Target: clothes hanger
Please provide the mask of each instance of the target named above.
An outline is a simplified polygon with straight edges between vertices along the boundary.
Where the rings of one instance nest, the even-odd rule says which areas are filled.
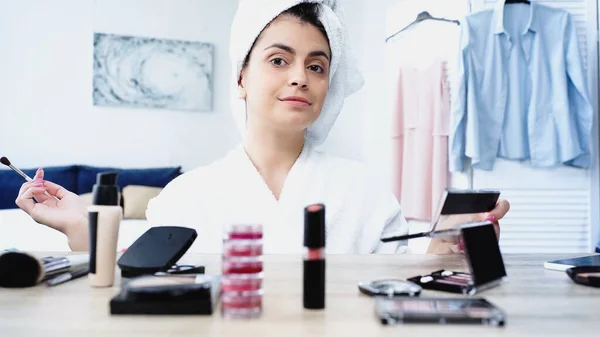
[[[530,5],[531,4],[530,1],[526,0],[506,0],[505,3],[506,4],[516,4],[521,3]]]
[[[457,20],[453,20],[442,18],[433,17],[428,11],[423,11],[417,15],[416,19],[407,26],[390,36],[386,38],[386,42],[398,34],[402,32],[415,24],[428,20],[439,21],[443,22],[454,23],[460,25],[460,22]]]

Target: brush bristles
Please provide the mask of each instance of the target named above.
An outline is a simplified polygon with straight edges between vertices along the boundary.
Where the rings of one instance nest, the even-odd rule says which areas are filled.
[[[0,160],[1,163],[7,166],[10,166],[11,164],[11,163],[8,158],[4,157],[1,157]]]

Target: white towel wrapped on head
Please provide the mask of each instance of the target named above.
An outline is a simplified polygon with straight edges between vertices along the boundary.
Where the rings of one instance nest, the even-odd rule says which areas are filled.
[[[350,49],[344,15],[339,0],[240,0],[232,25],[230,44],[230,56],[232,63],[232,88],[231,95],[233,116],[238,128],[244,138],[246,133],[246,100],[239,98],[238,89],[238,80],[243,66],[243,62],[256,39],[267,25],[284,11],[296,5],[303,3],[316,3],[320,5],[319,18],[327,33],[332,54],[330,68],[330,79],[329,88],[319,117],[307,130],[305,140],[312,145],[319,145],[323,143],[336,120],[341,110],[345,98],[360,89],[364,82],[362,76],[356,66],[355,60]]]

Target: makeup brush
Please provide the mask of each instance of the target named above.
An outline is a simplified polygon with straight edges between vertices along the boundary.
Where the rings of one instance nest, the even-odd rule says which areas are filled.
[[[4,165],[8,166],[10,168],[22,177],[28,182],[33,180],[32,178],[27,175],[22,171],[11,164],[10,160],[6,157],[1,157],[0,160],[0,162]]]
[[[10,160],[6,157],[0,157],[0,162],[4,165],[8,166],[10,168],[22,177],[28,182],[32,181],[33,179],[27,175],[22,171],[16,167],[11,164]],[[55,198],[56,200],[60,200],[59,198],[55,196],[51,196],[47,191],[43,191],[46,196]]]
[[[396,236],[381,238],[381,242],[389,242],[396,241],[405,240],[424,237],[436,238],[441,237],[447,237],[458,236],[460,235],[460,231],[456,229],[444,229],[444,230],[424,232],[405,235]]]

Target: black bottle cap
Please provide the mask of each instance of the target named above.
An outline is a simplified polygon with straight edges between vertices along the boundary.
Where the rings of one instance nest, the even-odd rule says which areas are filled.
[[[93,188],[93,205],[106,205],[110,206],[119,205],[119,192],[118,187],[116,183],[118,172],[102,172],[97,174],[97,181]]]
[[[306,207],[304,211],[304,246],[310,248],[321,248],[325,247],[325,206],[322,204],[314,204]]]

